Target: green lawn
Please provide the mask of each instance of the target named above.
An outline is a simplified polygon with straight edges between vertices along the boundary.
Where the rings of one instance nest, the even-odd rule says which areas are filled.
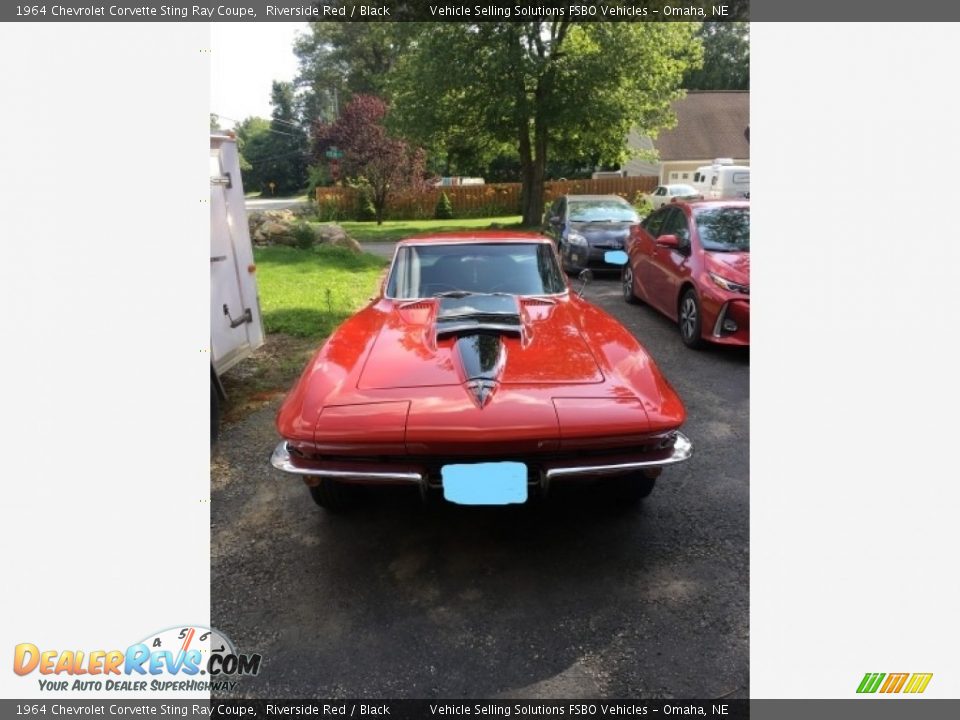
[[[265,329],[268,333],[283,333],[297,337],[318,338],[328,335],[335,327],[365,304],[374,293],[387,261],[379,257],[366,253],[358,255],[342,248],[320,246],[307,251],[282,246],[254,248],[261,310]]]
[[[349,235],[360,242],[375,241],[385,242],[399,240],[413,235],[431,232],[450,232],[464,230],[491,229],[491,225],[495,223],[499,228],[520,229],[521,216],[444,220],[408,220],[386,221],[379,226],[374,222],[345,221],[340,223]]]

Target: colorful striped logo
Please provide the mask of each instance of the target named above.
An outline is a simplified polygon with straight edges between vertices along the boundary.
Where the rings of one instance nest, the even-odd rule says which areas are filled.
[[[915,694],[923,693],[933,676],[933,673],[871,673],[867,672],[864,676],[855,692],[862,694],[871,694],[875,693],[890,694],[896,693]]]

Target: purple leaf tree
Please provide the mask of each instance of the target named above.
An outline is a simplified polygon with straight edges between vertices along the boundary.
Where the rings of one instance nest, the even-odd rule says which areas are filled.
[[[389,109],[383,99],[370,95],[355,95],[335,122],[314,124],[314,153],[317,161],[322,161],[328,148],[335,147],[343,153],[341,165],[343,175],[369,186],[378,225],[382,223],[387,202],[392,193],[425,188],[425,155],[422,149],[412,147],[402,140],[390,136],[383,122]]]

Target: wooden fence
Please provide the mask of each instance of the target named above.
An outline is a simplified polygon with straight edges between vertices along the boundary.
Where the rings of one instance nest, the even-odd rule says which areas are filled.
[[[495,184],[431,188],[425,191],[398,193],[389,197],[386,210],[386,219],[403,220],[432,218],[441,193],[446,193],[452,205],[454,218],[489,217],[521,214],[521,183],[499,183]],[[656,176],[632,177],[553,181],[545,182],[545,201],[549,202],[563,194],[617,194],[632,202],[637,192],[649,192],[660,182]],[[356,219],[359,212],[359,190],[349,187],[317,187],[316,192],[319,214],[326,220]]]

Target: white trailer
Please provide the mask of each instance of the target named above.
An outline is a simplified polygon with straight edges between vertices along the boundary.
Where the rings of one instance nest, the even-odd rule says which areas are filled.
[[[218,436],[221,403],[226,397],[220,378],[222,374],[247,357],[265,342],[256,282],[254,257],[249,233],[235,137],[229,135],[210,134],[210,277],[211,319],[210,330],[211,379],[211,442]]]
[[[749,198],[750,184],[750,170],[749,166],[734,165],[732,159],[726,158],[719,158],[714,160],[712,165],[698,167],[693,177],[693,185],[706,199],[740,199]]]

